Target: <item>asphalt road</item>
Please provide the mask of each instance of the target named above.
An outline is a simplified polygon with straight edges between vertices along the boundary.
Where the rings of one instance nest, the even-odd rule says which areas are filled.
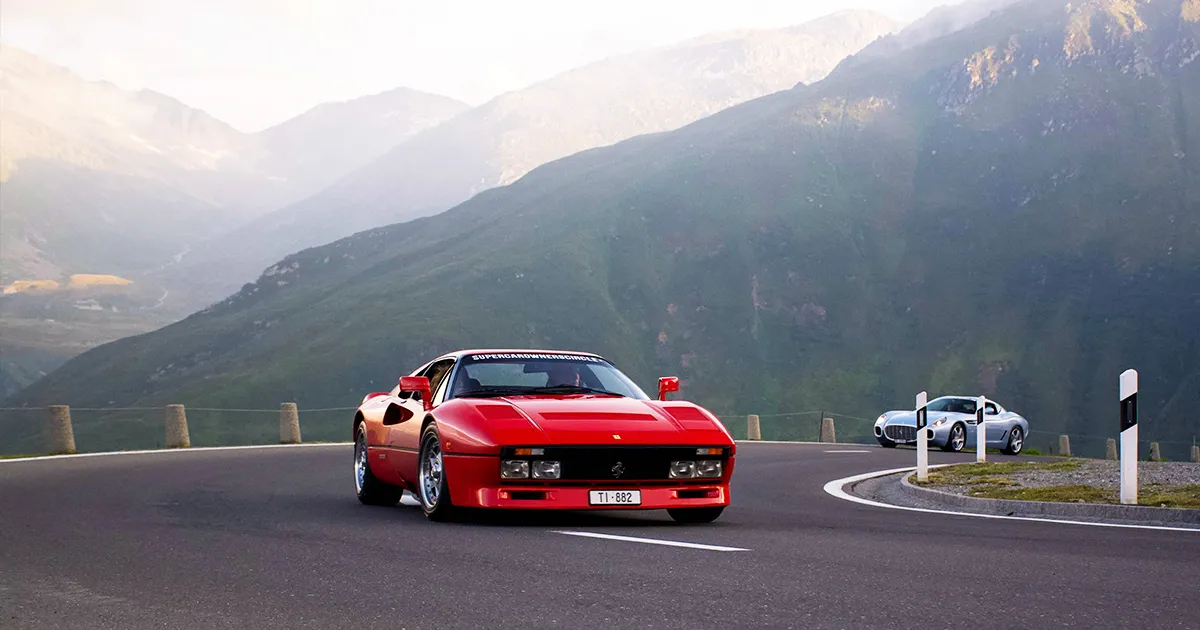
[[[350,446],[173,453],[0,463],[0,628],[617,628],[771,628],[1110,627],[1198,628],[1200,618],[1200,534],[1000,520],[883,509],[835,499],[821,489],[830,480],[868,471],[912,465],[913,451],[839,445],[743,444],[735,471],[732,505],[715,524],[680,527],[662,512],[542,515],[493,518],[466,524],[429,523],[416,507],[377,508],[360,505],[353,495]],[[565,535],[562,530],[743,548],[730,552]],[[970,458],[933,453],[934,464]]]

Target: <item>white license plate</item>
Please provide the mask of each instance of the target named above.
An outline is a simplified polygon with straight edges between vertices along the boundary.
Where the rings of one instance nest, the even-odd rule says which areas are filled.
[[[594,505],[641,505],[641,497],[640,490],[591,490],[589,493],[589,504]]]

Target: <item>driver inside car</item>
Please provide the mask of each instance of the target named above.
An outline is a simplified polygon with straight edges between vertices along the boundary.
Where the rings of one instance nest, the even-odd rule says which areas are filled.
[[[579,387],[583,386],[582,366],[569,362],[563,362],[550,365],[547,371],[547,387],[558,387],[562,386],[575,387]]]

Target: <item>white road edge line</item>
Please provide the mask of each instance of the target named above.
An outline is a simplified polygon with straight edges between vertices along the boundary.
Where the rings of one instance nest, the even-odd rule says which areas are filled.
[[[838,449],[836,450],[824,450],[823,453],[870,453],[874,451],[866,450],[842,449]]]
[[[689,548],[713,551],[729,552],[744,551],[750,551],[750,549],[695,543],[624,536],[577,531],[563,530],[550,530],[555,533],[573,536],[593,538],[658,545]]]
[[[915,466],[871,472],[831,481],[824,485],[824,491],[837,498],[869,506],[918,512],[995,519],[1054,523],[1115,528],[1155,530],[1200,533],[1200,529],[1147,525],[1106,523],[1073,520],[986,514],[901,506],[877,502],[852,495],[844,491],[843,487],[848,484],[876,477],[915,470]],[[930,469],[944,467],[952,464],[929,465]]]
[[[287,448],[310,447],[341,446],[353,445],[353,442],[323,442],[321,443],[284,444],[251,445],[210,447],[198,447],[167,449],[158,449],[123,451],[107,451],[103,452],[37,456],[4,459],[0,457],[0,464],[11,463],[105,456],[192,452],[203,451],[238,450],[266,448]],[[737,440],[736,443],[789,444],[830,444],[817,442],[765,441],[749,441]]]
[[[277,444],[232,446],[210,447],[199,447],[122,451],[116,451],[39,456],[18,458],[0,459],[0,465],[10,463],[53,460],[107,456],[175,453],[256,449],[275,448],[293,448],[343,446],[352,445],[354,442],[322,442],[321,443]]]

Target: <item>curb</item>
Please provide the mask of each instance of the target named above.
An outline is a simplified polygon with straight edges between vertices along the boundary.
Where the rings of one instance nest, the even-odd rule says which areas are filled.
[[[952,507],[977,511],[987,514],[1006,516],[1016,514],[1035,516],[1047,516],[1102,519],[1128,521],[1200,524],[1200,510],[1190,509],[1132,505],[1094,504],[1012,500],[972,497],[919,487],[909,483],[909,473],[900,478],[902,490],[910,496]]]

